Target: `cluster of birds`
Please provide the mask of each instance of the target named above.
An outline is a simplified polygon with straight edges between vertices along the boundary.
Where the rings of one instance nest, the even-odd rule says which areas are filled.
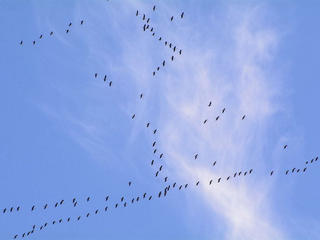
[[[65,31],[65,32],[67,35],[70,31],[70,27],[72,26],[72,22],[71,21],[68,25],[68,27]],[[54,32],[52,30],[49,34],[49,36],[53,36]],[[40,41],[44,36],[44,34],[41,34],[39,37]],[[80,25],[83,25],[84,24],[84,20],[81,20],[80,23]],[[20,45],[23,45],[24,41],[22,39],[20,42]],[[34,45],[36,44],[36,40],[33,40],[32,43]]]
[[[110,203],[111,196],[107,195],[104,200],[109,204],[99,208],[97,208],[92,212],[88,212],[83,215],[77,215],[75,218],[70,216],[49,221],[39,225],[33,225],[31,229],[21,234],[16,234],[12,237],[16,239],[20,237],[24,238],[38,231],[42,231],[51,225],[59,224],[65,222],[67,223],[72,221],[72,220],[77,222],[84,218],[88,218],[91,216],[96,215],[102,212],[107,212],[109,208],[116,209],[122,207],[126,208],[130,204],[138,203],[139,201],[146,200],[150,201],[156,197],[161,198],[165,197],[172,189],[182,190],[183,189],[187,189],[190,184],[197,187],[201,184],[199,179],[194,182],[181,184],[180,185],[173,181],[169,184],[169,177],[164,175],[163,180],[166,184],[165,188],[154,194],[147,194],[146,192],[141,195],[130,198],[123,196],[112,203]],[[213,185],[213,183],[219,184],[224,181],[228,181],[233,178],[250,175],[255,171],[252,169],[237,171],[232,174],[225,177],[218,177],[215,179],[209,179],[205,182],[203,184]],[[154,27],[150,25],[150,19],[145,14],[141,14],[138,9],[136,12],[136,16],[142,16],[142,20],[147,22],[143,26],[143,30],[146,31],[150,29],[152,36],[156,36]],[[175,53],[182,55],[182,49],[179,49],[175,46],[171,42],[164,40],[162,36],[157,36],[158,41],[163,41],[165,46],[168,46]],[[152,146],[153,154],[158,154],[159,159],[163,159],[165,154],[156,147],[159,145],[153,138]],[[306,172],[307,168],[306,166],[302,168],[294,168],[285,170],[285,175],[292,173]],[[4,214],[21,211],[22,207],[19,206],[15,207],[5,208],[1,211]],[[49,204],[47,203],[40,206],[33,205],[30,209],[32,213],[38,209],[45,210],[49,208]],[[155,172],[155,177],[159,177],[164,170],[164,163],[160,163]],[[154,136],[158,132],[158,128],[152,128],[150,122],[146,122],[146,128],[151,129]],[[66,200],[61,200],[51,205],[55,208],[65,204]],[[103,82],[108,82],[110,88],[112,85],[112,81],[108,80],[107,75],[103,75]],[[318,157],[313,158],[310,162],[306,160],[305,165],[310,165],[311,164],[318,161]],[[73,198],[72,203],[73,207],[77,207],[79,203],[79,199]],[[67,35],[72,24],[70,21],[66,30]],[[193,157],[196,161],[199,157],[199,153],[195,153]],[[160,69],[159,65],[153,73],[153,77]],[[91,202],[92,197],[86,197],[85,202]],[[152,167],[156,165],[155,160],[152,160],[150,164]],[[270,176],[274,176],[276,171],[271,169]],[[226,108],[222,108],[221,114],[225,114]],[[136,115],[134,112],[130,119],[135,119]],[[181,20],[184,16],[184,12],[183,11],[180,15]],[[162,68],[166,63],[165,59],[162,61]],[[212,101],[210,101],[207,107],[212,107]],[[175,19],[173,15],[170,19],[171,23]],[[217,161],[213,161],[212,166],[216,166]],[[132,182],[128,181],[128,187],[132,186]],[[241,120],[243,120],[247,117],[244,113]],[[204,119],[203,124],[207,123],[209,119]],[[214,119],[218,121],[220,117],[220,114]],[[95,73],[93,77],[98,78],[98,73]],[[140,93],[139,98],[142,99],[144,95]],[[284,145],[282,149],[287,149],[288,145]],[[82,19],[79,25],[83,25],[84,21]],[[171,61],[174,61],[174,55],[171,56]],[[152,10],[156,11],[156,6],[153,6]],[[43,34],[41,34],[39,39],[43,39]],[[37,41],[33,40],[33,45],[35,45]],[[54,32],[50,32],[50,36],[52,36]],[[23,41],[19,43],[22,45]]]
[[[151,23],[149,25],[150,19],[149,17],[147,18],[146,14],[139,13],[139,10],[136,11],[136,16],[142,15],[142,20],[147,22],[143,25],[143,31],[147,31],[149,28],[152,35],[152,36],[156,36],[156,34],[153,26],[150,25]],[[158,40],[159,41],[163,41],[165,46],[168,46],[174,53],[178,53],[180,56],[182,53],[182,49],[178,49],[178,47],[166,40],[161,36],[157,36]],[[161,65],[160,65],[153,71],[152,75],[155,76],[157,71],[159,71],[161,67]],[[165,67],[166,63],[166,60],[163,60],[162,63],[162,67]],[[173,54],[170,58],[171,60],[172,61],[173,61],[175,57]],[[182,19],[184,15],[184,12],[182,12],[180,16],[181,18]],[[153,11],[155,11],[156,7],[155,5],[153,8]],[[170,20],[173,21],[173,17],[174,19],[173,15]]]

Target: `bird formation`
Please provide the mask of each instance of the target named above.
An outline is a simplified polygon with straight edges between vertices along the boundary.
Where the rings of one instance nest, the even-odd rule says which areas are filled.
[[[150,201],[157,198],[164,198],[169,192],[173,192],[172,189],[179,191],[183,189],[187,189],[190,186],[198,187],[205,184],[210,185],[222,184],[223,181],[230,182],[231,179],[248,176],[254,173],[253,169],[237,171],[232,174],[222,177],[222,176],[210,179],[205,182],[198,180],[200,179],[179,185],[173,181],[169,184],[170,178],[164,174],[164,162],[161,162],[159,167],[156,167],[155,177],[159,177],[166,186],[162,189],[154,194],[147,194],[146,192],[141,195],[134,196],[132,199],[124,195],[119,198],[115,198],[115,201],[111,203],[109,194],[104,198],[105,202],[108,202],[108,205],[97,207],[94,211],[73,217],[69,216],[48,221],[39,225],[33,225],[32,228],[25,232],[18,234],[14,234],[12,238],[16,239],[20,237],[24,238],[35,233],[37,231],[42,231],[52,225],[56,225],[73,221],[77,222],[83,219],[106,212],[123,207],[125,208],[140,201]],[[136,16],[141,16],[143,21],[145,22],[142,28],[145,33],[149,29],[153,36],[156,37],[160,42],[163,41],[165,45],[173,51],[173,55],[167,61],[163,60],[161,64],[153,71],[153,76],[170,61],[174,61],[175,57],[182,54],[182,49],[178,49],[177,46],[166,40],[161,36],[156,36],[155,29],[151,24],[149,17],[141,13],[137,9]],[[63,199],[51,205],[47,203],[43,205],[39,206],[34,205],[30,208],[23,208],[33,212],[41,209],[45,210],[49,208],[49,206],[54,209],[69,202]],[[153,154],[156,156],[158,154],[159,161],[164,158],[165,154],[159,150],[157,141],[153,140],[152,145]],[[287,169],[284,171],[284,175],[302,173],[306,172],[307,167],[305,166],[301,168],[295,167],[291,169]],[[21,211],[21,206],[4,208],[2,212],[4,214]],[[157,128],[152,127],[151,121],[146,123],[146,128],[150,129],[154,136],[158,132]],[[111,87],[113,82],[108,79],[107,75],[102,75],[102,79]],[[78,206],[80,200],[73,198],[70,202],[74,208]],[[318,161],[318,157],[316,157],[311,160],[304,163],[308,166]],[[184,18],[184,12],[182,12],[179,17],[171,16],[170,20],[171,22],[178,18]],[[70,22],[64,33],[69,34],[72,23]],[[193,157],[195,161],[201,156],[200,153],[194,153]],[[91,202],[93,196],[89,196],[84,199],[84,202]],[[273,176],[280,171],[271,170],[268,175]],[[156,163],[153,158],[150,166],[155,167]],[[135,185],[132,181],[128,181],[128,186],[130,187]],[[136,119],[136,115],[134,112],[131,116],[132,120]],[[226,108],[222,108],[221,114],[225,114]],[[217,122],[220,118],[220,114],[214,118]],[[38,39],[43,39],[45,34],[41,34]],[[143,99],[144,95],[140,93],[138,98]],[[212,101],[210,101],[207,106],[212,108]],[[205,124],[209,121],[209,117],[202,122]],[[157,8],[154,4],[152,11],[156,11]],[[98,78],[98,73],[94,73],[94,78]],[[213,161],[212,166],[216,166],[217,161]],[[242,120],[246,119],[246,115],[244,114],[241,119]],[[282,149],[287,149],[288,145],[284,145]],[[84,25],[84,20],[81,20],[80,25]],[[51,36],[55,33],[51,31],[48,36]],[[23,45],[23,40],[21,40],[19,45]],[[37,41],[33,40],[33,45],[35,45]]]
[[[71,22],[67,25],[67,29],[65,29],[65,33],[68,34],[70,31],[70,27],[72,26],[72,22]],[[44,34],[40,34],[39,39],[40,40],[44,38]],[[51,30],[49,34],[47,35],[51,36],[55,35],[54,34],[53,30],[52,32]],[[36,45],[37,41],[35,40],[33,40],[32,43],[32,45]],[[19,44],[22,45],[24,44],[24,41],[22,40],[20,40]],[[84,24],[84,20],[81,20],[79,24],[82,25]]]

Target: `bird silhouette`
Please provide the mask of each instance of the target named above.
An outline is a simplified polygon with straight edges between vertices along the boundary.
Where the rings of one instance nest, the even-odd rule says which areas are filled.
[[[80,23],[82,26],[84,22],[82,19]]]
[[[88,218],[90,215],[90,213],[87,213],[86,217]]]
[[[98,75],[98,74],[96,72],[94,75],[96,79]]]
[[[98,208],[95,212],[95,214],[98,214],[98,210],[99,212]]]
[[[105,201],[108,201],[109,197],[110,196],[106,196],[105,199]]]
[[[24,44],[23,43],[22,39],[20,42],[20,45]]]
[[[185,17],[184,16],[184,12],[181,13],[181,18]]]
[[[165,177],[164,180],[164,182],[167,182],[168,178],[169,177]]]
[[[152,160],[151,163],[152,166],[154,164],[154,160]]]
[[[185,184],[185,188],[189,187],[188,186],[188,184]]]
[[[203,123],[204,125],[207,121],[207,120],[206,118]]]
[[[58,203],[55,203],[55,207],[59,206],[58,205]]]
[[[35,45],[36,41],[33,41],[33,45]]]
[[[237,171],[235,174],[234,172],[234,177],[238,176],[237,175]]]
[[[163,165],[161,165],[159,169],[159,171],[161,171],[163,167]]]
[[[244,120],[246,116],[247,115],[243,115],[242,120]]]
[[[156,134],[157,130],[156,128],[153,132],[153,134]]]
[[[216,118],[216,122],[219,118],[219,117],[218,115]]]
[[[153,76],[155,76],[155,72],[153,72]]]
[[[154,149],[153,153],[155,154],[157,150],[158,149]]]
[[[147,23],[149,23],[150,19],[149,17],[147,20]]]
[[[135,118],[135,114],[133,114],[132,117],[133,120]]]
[[[179,187],[179,190],[181,190],[182,186],[181,184]]]
[[[112,81],[109,82],[109,87],[113,86],[112,85]]]
[[[39,38],[40,39],[42,39],[43,35],[41,34]]]
[[[211,100],[208,105],[209,108],[212,104]],[[180,49],[180,51],[181,51],[181,50]]]
[[[289,172],[289,171],[288,169],[286,172],[286,176]]]
[[[71,218],[69,217],[68,216],[67,222],[69,222]]]
[[[230,176],[228,176],[226,180],[228,181],[230,178]]]
[[[292,174],[295,170],[295,169],[294,167],[292,170]]]
[[[106,212],[108,208],[108,207],[106,205],[105,210]]]
[[[270,174],[270,176],[272,176],[274,172],[275,171],[271,171]]]
[[[212,178],[209,182],[209,185],[211,185],[213,181]]]
[[[161,190],[158,194],[159,199],[161,196],[161,192],[162,194]]]
[[[145,14],[143,14],[143,20],[145,20]]]
[[[130,180],[128,183],[128,184],[130,187],[132,183],[131,182]]]
[[[196,186],[198,186],[200,182],[198,181],[196,184]]]
[[[146,197],[146,193],[144,193],[143,196],[144,199]]]
[[[240,171],[238,174],[238,176],[240,176],[242,172]]]
[[[121,202],[123,202],[124,198],[125,197],[121,197]]]
[[[173,183],[172,187],[175,188],[176,184],[176,183],[177,182]]]
[[[222,113],[226,112],[225,111],[225,108],[223,108]]]
[[[20,206],[18,206],[16,210],[19,211],[20,210]]]
[[[218,182],[219,184],[221,180],[221,176],[218,180]]]
[[[165,65],[165,59],[162,64],[164,67]]]
[[[52,30],[50,33],[50,36],[54,35],[53,34]]]
[[[35,207],[34,204],[31,209],[31,211],[34,211]]]
[[[3,211],[3,213],[6,213],[6,210],[8,209],[4,208]]]
[[[104,83],[106,81],[107,77],[105,74],[104,79]]]
[[[59,223],[63,222],[62,221],[62,219],[59,219]]]
[[[216,161],[214,161],[213,166],[217,165],[216,164]]]
[[[149,127],[150,123],[147,123],[146,127]]]
[[[72,25],[71,21],[68,26],[70,27]]]
[[[303,170],[304,173],[307,169],[306,166]]]
[[[154,12],[156,8],[156,7],[154,4],[153,9]]]
[[[81,217],[82,216],[78,216],[77,220],[79,221]]]
[[[159,173],[159,171],[157,171],[155,176],[157,177]]]
[[[251,174],[253,170],[254,169],[250,169],[249,174]]]
[[[60,203],[61,206],[64,202],[64,200],[61,200]]]
[[[174,46],[173,50],[175,53],[176,49],[176,46]]]
[[[142,99],[143,95],[143,93],[140,94],[140,99]]]
[[[91,201],[90,200],[90,197],[87,197],[87,202]]]
[[[170,19],[172,22],[174,17],[173,18],[173,15]]]
[[[165,41],[165,45],[167,45],[167,41]]]
[[[172,56],[171,58],[172,62],[174,60],[174,56]]]
[[[162,158],[163,157],[163,153],[161,153],[159,157]]]
[[[69,29],[67,29],[66,31],[67,35],[69,33]]]
[[[287,147],[287,145],[285,145],[284,144],[283,149],[286,149]]]
[[[137,9],[136,14],[137,17],[139,13]]]
[[[179,54],[181,55],[182,54],[182,50],[179,50]]]
[[[198,158],[198,154],[195,154],[194,159],[197,159]]]
[[[156,143],[156,141],[154,141],[152,145],[154,147]]]
[[[158,37],[160,38],[157,40],[161,41],[162,39],[162,37]]]
[[[150,201],[152,198],[152,196],[150,196],[149,199]]]

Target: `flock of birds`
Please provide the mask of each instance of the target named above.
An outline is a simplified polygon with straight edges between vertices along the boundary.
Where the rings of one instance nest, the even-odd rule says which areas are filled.
[[[201,184],[213,185],[220,184],[224,181],[228,181],[234,178],[249,176],[254,173],[254,169],[250,169],[237,171],[232,174],[209,179],[205,182],[200,182],[199,178],[194,182],[179,184],[173,180],[169,182],[168,176],[164,175],[162,180],[167,184],[164,188],[151,194],[145,192],[132,198],[123,195],[120,199],[116,198],[111,202],[111,195],[106,195],[104,199],[106,205],[96,209],[92,212],[87,212],[86,214],[74,216],[69,216],[45,222],[38,225],[34,224],[30,229],[19,234],[14,234],[13,239],[24,238],[38,231],[44,231],[48,226],[74,221],[78,222],[82,219],[105,212],[122,207],[127,207],[131,202],[131,205],[142,201],[150,201],[155,198],[163,198],[167,196],[167,194],[175,189],[178,191],[189,188],[187,186],[194,186],[196,189]],[[12,206],[7,208],[3,208],[2,214],[8,214],[25,210],[33,212],[42,210],[44,211],[50,208],[56,208],[70,202],[75,209],[81,200],[73,197],[72,201],[65,201],[64,199],[57,201],[53,204],[33,205],[30,207]],[[296,173],[302,173],[306,172],[308,166],[318,161],[318,156],[309,161],[306,161],[304,166],[300,168],[295,167],[291,169],[285,169],[283,173],[286,175]],[[151,24],[150,19],[144,13],[140,13],[138,9],[135,14],[137,17],[141,16],[144,23],[142,29],[145,31],[150,30],[152,36],[156,36],[155,29]],[[175,53],[182,56],[182,49],[180,49],[175,45],[168,41],[162,36],[157,36],[158,41],[163,41],[165,46],[168,46]],[[158,154],[159,160],[164,158],[164,153],[157,148],[157,143],[154,139],[151,145],[153,150],[154,155]],[[155,177],[159,177],[164,171],[164,163],[159,163],[160,166],[155,169]],[[112,85],[112,81],[108,79],[107,75],[103,75],[103,82],[108,82],[110,88]],[[163,60],[162,64],[152,73],[155,77],[156,72],[160,70],[161,65],[165,67],[167,61]],[[88,203],[92,201],[93,196],[89,196],[83,201]],[[193,157],[195,161],[199,158],[200,153],[195,153]],[[65,30],[66,34],[70,33],[71,21],[68,25],[69,28]],[[152,128],[153,135],[157,134],[158,130],[157,128]],[[270,176],[274,176],[276,171],[274,170],[269,171]],[[146,122],[146,128],[151,128],[151,122]],[[209,101],[207,107],[213,107],[212,101]],[[133,113],[130,118],[134,120],[137,114]],[[151,162],[152,167],[156,165],[154,158]],[[180,19],[184,19],[184,11],[180,15]],[[226,108],[222,108],[221,114],[225,114]],[[241,120],[245,120],[246,116],[245,113],[241,118]],[[142,99],[144,95],[140,93],[138,98]],[[127,186],[131,187],[133,183],[129,181]],[[80,20],[80,25],[84,25],[84,20]],[[94,73],[94,78],[98,78],[98,73]],[[213,161],[212,166],[216,166],[217,161]],[[203,124],[207,123],[209,119],[204,119]],[[219,114],[215,119],[217,122],[220,118]],[[170,21],[175,20],[174,16],[171,16]],[[175,56],[173,55],[169,58],[173,61]],[[152,11],[156,11],[156,6],[153,6]],[[283,150],[287,149],[288,145],[284,145]],[[39,39],[43,39],[43,34],[41,34]],[[49,36],[53,36],[53,32],[50,32]],[[35,45],[37,41],[33,40],[33,45]],[[23,45],[22,39],[19,45]]]

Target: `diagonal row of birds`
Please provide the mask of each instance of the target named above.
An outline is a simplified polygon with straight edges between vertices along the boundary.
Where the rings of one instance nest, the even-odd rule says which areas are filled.
[[[65,32],[67,35],[70,31],[70,27],[72,26],[72,22],[71,21],[68,25],[68,27],[65,31]],[[44,35],[45,34],[40,34],[39,38],[39,42],[42,38],[43,40]],[[52,31],[50,31],[49,36],[53,36],[54,34],[54,32]],[[83,25],[84,24],[84,20],[81,20],[80,23],[80,25]],[[22,39],[20,42],[20,45],[23,45],[24,41]],[[32,43],[34,45],[36,45],[36,40],[33,40]]]

